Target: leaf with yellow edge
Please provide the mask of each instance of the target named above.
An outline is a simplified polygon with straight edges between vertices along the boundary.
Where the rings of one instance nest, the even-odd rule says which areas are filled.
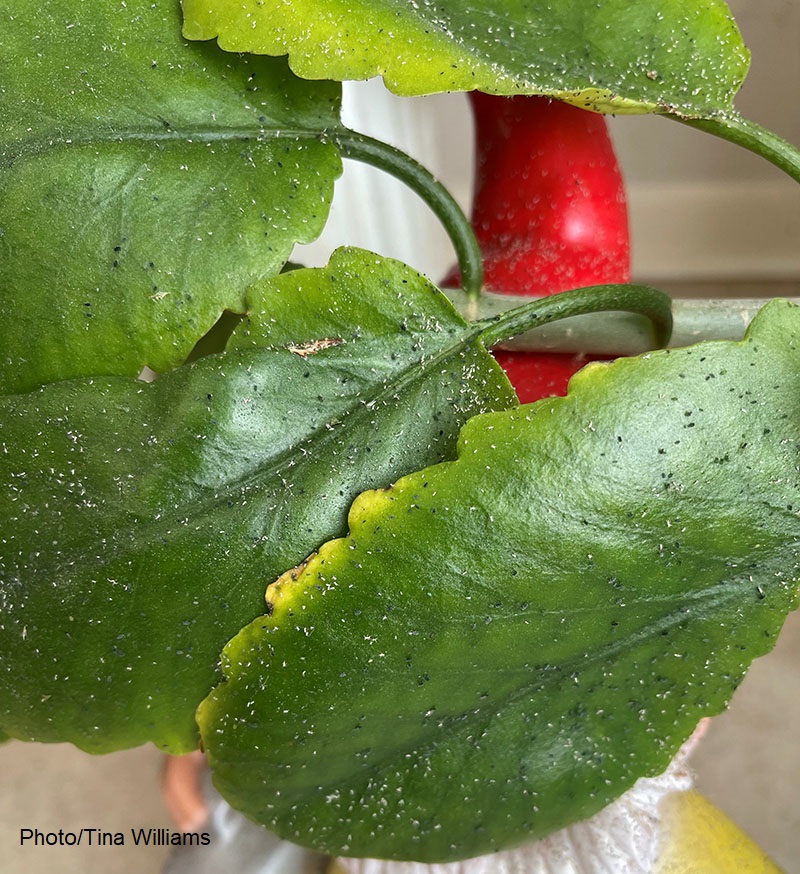
[[[800,564],[800,308],[777,301],[761,312],[742,343],[718,342],[588,366],[572,380],[569,396],[471,419],[461,432],[458,459],[407,476],[388,489],[361,494],[350,509],[348,537],[331,542],[268,590],[272,611],[244,629],[224,650],[225,680],[200,707],[199,721],[218,787],[231,803],[284,836],[332,854],[437,861],[469,857],[524,843],[591,815],[644,776],[660,773],[702,717],[722,710],[753,659],[771,649],[787,612],[796,607]]]
[[[0,730],[20,739],[70,742],[97,753],[151,741],[176,753],[197,746],[196,707],[218,680],[219,650],[240,628],[263,612],[265,586],[323,542],[346,531],[347,509],[357,493],[454,454],[459,427],[474,413],[516,405],[516,399],[500,368],[440,291],[408,267],[358,250],[339,250],[325,269],[292,271],[249,291],[250,311],[221,354],[209,356],[147,384],[123,376],[63,381],[26,394],[0,397],[0,701]]]

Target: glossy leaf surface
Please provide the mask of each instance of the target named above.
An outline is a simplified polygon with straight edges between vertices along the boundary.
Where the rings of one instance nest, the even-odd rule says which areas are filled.
[[[644,775],[660,772],[700,718],[721,711],[752,659],[771,649],[787,612],[796,606],[800,559],[800,309],[777,301],[759,315],[742,343],[720,342],[588,366],[573,379],[569,396],[474,418],[461,433],[458,460],[412,474],[389,489],[362,494],[350,509],[348,537],[331,542],[268,590],[272,613],[253,622],[226,647],[223,664],[227,678],[201,706],[199,720],[218,786],[233,804],[290,838],[333,853],[431,861],[471,856],[525,842],[593,813]]]
[[[278,272],[296,242],[313,240],[323,226],[341,161],[335,148],[312,139],[317,132],[338,122],[339,86],[300,81],[280,59],[234,57],[213,45],[187,44],[180,35],[180,6],[172,0],[69,0],[56,4],[0,0],[0,277],[5,311],[0,328],[0,392],[18,392],[65,377],[106,374],[138,374],[145,363],[160,373],[179,364],[225,309],[243,312],[245,288],[256,280]]]
[[[347,509],[357,493],[454,454],[459,427],[474,413],[516,405],[511,387],[487,351],[467,339],[473,335],[443,295],[410,268],[344,249],[326,270],[292,272],[268,283],[224,352],[182,367],[149,384],[122,377],[66,381],[0,400],[0,728],[15,737],[67,741],[98,752],[151,741],[177,752],[196,747],[195,707],[219,678],[218,664],[221,648],[241,627],[263,612],[266,585],[324,541],[345,532]]]
[[[702,116],[729,106],[747,71],[749,56],[725,3],[718,0],[605,0],[601,3],[557,2],[546,0],[423,0],[411,4],[397,0],[265,0],[183,0],[186,36],[192,39],[219,38],[220,45],[229,50],[281,55],[288,53],[293,70],[307,78],[364,79],[381,74],[390,88],[401,95],[476,89],[505,94],[529,93],[547,94],[605,112],[673,112]]]

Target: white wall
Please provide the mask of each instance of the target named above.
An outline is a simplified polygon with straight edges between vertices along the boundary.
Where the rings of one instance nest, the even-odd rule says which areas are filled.
[[[800,279],[800,187],[758,156],[667,119],[651,117],[623,117],[610,120],[611,130],[627,181],[634,245],[634,272],[637,278],[652,281]],[[297,252],[295,257],[308,263],[323,264],[336,244],[356,244],[408,262],[438,280],[454,260],[447,238],[427,209],[402,185],[369,168],[348,162],[335,198],[331,221],[321,240]],[[379,81],[346,84],[344,117],[347,125],[395,144],[417,158],[446,183],[464,208],[468,210],[472,175],[472,125],[465,95],[439,95],[408,100],[388,94]],[[800,3],[795,0],[729,0],[753,58],[751,72],[736,103],[740,111],[800,146]]]

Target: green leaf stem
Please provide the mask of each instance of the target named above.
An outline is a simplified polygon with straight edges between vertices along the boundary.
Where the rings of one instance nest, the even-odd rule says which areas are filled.
[[[288,56],[295,73],[310,79],[365,79],[378,75],[399,95],[475,89],[504,94],[546,94],[587,108],[609,112],[664,112],[696,116],[729,107],[748,69],[749,56],[726,4],[720,0],[606,0],[602,3],[554,3],[549,0],[422,0],[410,4],[399,0],[228,0],[183,0],[185,35],[191,39],[217,38],[224,49]]]
[[[749,150],[764,158],[789,175],[796,181],[800,183],[800,149],[768,129],[745,118],[735,111],[717,113],[705,118],[691,119],[682,119],[687,125],[717,136]]]
[[[0,400],[0,730],[23,739],[70,741],[95,753],[150,741],[178,753],[196,747],[195,707],[218,680],[219,651],[230,638],[263,610],[266,585],[326,540],[345,532],[347,509],[357,493],[453,455],[459,428],[472,414],[517,404],[510,385],[471,327],[459,317],[444,295],[408,267],[352,250],[342,250],[325,270],[298,270],[276,278],[251,294],[249,316],[238,326],[225,351],[172,371],[150,384],[123,377],[70,380]]]
[[[70,376],[138,374],[144,364],[163,372],[179,364],[225,310],[243,312],[245,289],[257,279],[278,273],[297,241],[311,241],[323,227],[341,161],[336,147],[319,141],[321,132],[339,121],[340,88],[332,83],[308,83],[295,78],[282,59],[235,57],[210,45],[187,44],[180,35],[180,9],[176,0],[69,0],[56,4],[0,0],[0,279],[5,313],[0,325],[0,392],[15,393]]]
[[[457,202],[450,193],[428,170],[401,151],[383,142],[343,127],[338,127],[327,132],[325,138],[336,144],[343,157],[363,162],[386,172],[403,182],[423,199],[440,221],[453,243],[459,265],[462,287],[473,301],[479,296],[483,283],[483,264],[481,250],[470,222]]]
[[[535,299],[474,323],[485,346],[490,347],[502,343],[528,331],[558,321],[592,313],[615,311],[644,316],[650,323],[651,346],[663,347],[669,343],[673,325],[671,297],[656,289],[638,285],[609,284],[598,286],[591,286]]]
[[[267,590],[272,611],[241,631],[222,654],[226,679],[200,707],[199,721],[218,787],[232,804],[293,840],[336,854],[435,861],[469,857],[532,840],[597,811],[641,776],[660,772],[701,718],[721,711],[753,659],[771,649],[787,612],[796,607],[800,569],[800,308],[776,301],[761,311],[742,342],[719,341],[586,367],[572,380],[569,396],[474,418],[461,431],[458,459],[407,476],[390,488],[361,494],[350,509],[348,537],[330,542]]]

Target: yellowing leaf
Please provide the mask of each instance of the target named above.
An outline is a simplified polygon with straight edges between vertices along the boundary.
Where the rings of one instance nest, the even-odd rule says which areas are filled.
[[[183,0],[185,35],[191,39],[217,38],[224,49],[276,55],[288,54],[293,70],[306,78],[363,79],[381,75],[392,90],[401,95],[476,89],[505,94],[545,94],[605,112],[673,112],[695,116],[729,107],[747,71],[749,56],[725,3],[718,0],[610,0],[600,3],[505,0],[421,0],[412,4],[395,0],[221,0]]]
[[[178,753],[197,746],[194,708],[218,680],[219,650],[241,627],[263,612],[266,585],[326,540],[345,531],[346,510],[357,493],[454,454],[458,429],[472,414],[517,403],[502,372],[441,292],[407,267],[346,249],[324,270],[297,271],[275,279],[250,296],[251,312],[222,354],[209,356],[147,384],[123,377],[65,381],[25,394],[0,398],[0,698],[0,729],[15,738],[72,742],[95,753],[151,741]]]
[[[463,858],[521,844],[593,814],[642,776],[660,773],[702,717],[722,710],[754,658],[770,650],[787,612],[796,607],[800,569],[800,308],[778,301],[760,313],[742,343],[718,342],[587,367],[573,379],[568,397],[472,418],[461,432],[458,459],[404,477],[391,488],[364,493],[351,506],[348,537],[330,542],[267,592],[273,612],[254,621],[225,647],[225,680],[202,705],[198,716],[218,787],[233,804],[288,838],[332,854],[431,861]]]

